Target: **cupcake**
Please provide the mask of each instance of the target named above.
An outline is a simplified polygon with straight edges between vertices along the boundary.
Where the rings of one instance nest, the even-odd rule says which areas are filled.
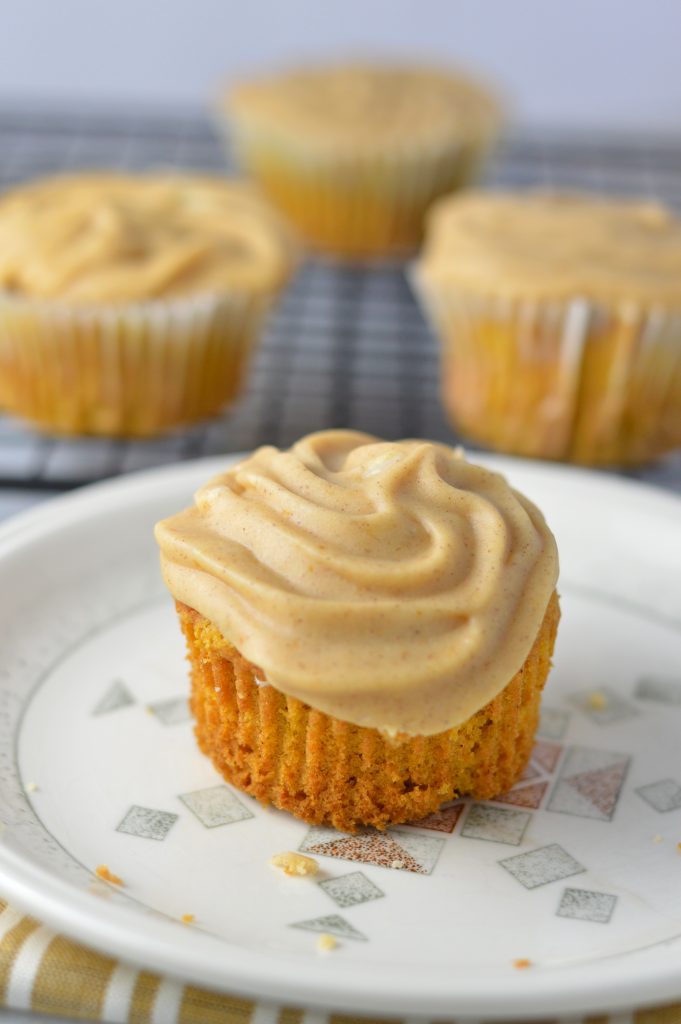
[[[606,199],[585,195],[479,193],[439,200],[429,215],[426,240],[412,279],[442,341],[442,379],[444,403],[454,423],[467,437],[497,450],[591,465],[642,463],[681,444],[681,222],[659,204]]]
[[[148,437],[217,413],[238,393],[265,314],[292,271],[294,252],[288,230],[246,183],[181,175],[118,175],[101,173],[54,177],[11,191],[0,200],[0,404],[50,433]]]
[[[548,673],[559,615],[555,589],[558,567],[555,541],[540,512],[500,476],[467,462],[457,451],[425,441],[386,442],[353,431],[327,431],[308,436],[285,452],[266,446],[207,483],[196,495],[195,506],[160,522],[156,528],[164,579],[175,601],[191,664],[192,706],[199,746],[227,782],[304,820],[354,832],[360,825],[386,826],[423,817],[457,795],[490,798],[510,788],[520,776],[531,752],[542,688]]]
[[[271,200],[286,214],[313,247],[346,258],[394,257],[413,250],[420,242],[425,211],[434,198],[470,183],[498,132],[500,116],[497,104],[483,87],[461,75],[418,67],[353,65],[327,68],[316,67],[263,78],[236,86],[220,108],[241,160]]]

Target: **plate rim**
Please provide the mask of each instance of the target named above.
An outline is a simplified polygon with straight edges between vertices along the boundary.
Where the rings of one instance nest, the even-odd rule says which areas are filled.
[[[673,938],[651,947],[584,963],[547,967],[537,971],[496,970],[491,977],[486,975],[482,997],[479,975],[451,977],[444,986],[424,971],[396,978],[388,967],[374,968],[370,983],[353,975],[351,988],[347,976],[352,967],[338,958],[318,958],[303,978],[290,966],[303,963],[278,952],[256,952],[198,930],[179,929],[171,935],[175,923],[149,916],[143,929],[131,927],[129,908],[110,904],[102,915],[102,904],[84,889],[58,878],[47,869],[25,860],[0,839],[0,883],[6,898],[55,929],[101,951],[179,979],[249,998],[330,1011],[421,1017],[481,1016],[506,1019],[510,1016],[545,1017],[547,1013],[614,1011],[665,1003],[681,996],[681,975],[678,970],[678,945]],[[196,481],[218,472],[242,457],[244,453],[226,453],[222,456],[182,461],[86,485],[11,516],[0,527],[0,559],[82,516],[94,516],[114,498],[136,497],[142,506],[147,487],[160,483],[168,489],[197,486]],[[473,460],[512,477],[514,473],[571,478],[578,488],[586,486],[603,494],[614,491],[636,501],[646,511],[675,513],[681,523],[681,497],[652,485],[581,468],[475,453]],[[631,966],[638,960],[637,969],[623,970],[623,960]]]

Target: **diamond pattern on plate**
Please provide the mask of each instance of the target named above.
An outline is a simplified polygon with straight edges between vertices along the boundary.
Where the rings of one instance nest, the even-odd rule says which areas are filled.
[[[596,923],[608,923],[612,916],[617,900],[615,895],[594,891],[572,888],[566,888],[562,895],[556,914],[560,917],[589,921]]]
[[[636,792],[655,810],[659,812],[667,812],[681,808],[681,787],[674,779],[665,779],[636,788]]]
[[[531,889],[584,872],[586,869],[558,844],[552,844],[502,860],[498,863],[527,889]]]
[[[367,902],[384,897],[384,893],[369,879],[362,872],[353,872],[346,875],[321,881],[317,884],[340,907],[348,907]]]
[[[666,677],[646,676],[638,680],[634,693],[634,696],[640,699],[647,700],[670,706],[681,705],[681,679],[674,679]]]
[[[546,707],[541,710],[539,726],[537,733],[538,737],[548,740],[561,740],[565,735],[569,723],[570,713],[566,711],[553,708]]]
[[[133,804],[117,827],[116,831],[142,838],[159,841],[163,841],[178,818],[177,814]]]
[[[496,807],[488,804],[478,803],[473,803],[469,808],[461,833],[462,837],[518,846],[521,842],[531,816],[528,812]]]
[[[542,740],[538,740],[534,746],[531,755],[531,761],[537,765],[545,772],[550,774],[555,770],[563,750],[563,746],[559,744]]]
[[[179,798],[204,826],[208,828],[213,828],[253,818],[253,812],[239,800],[233,792],[225,785],[218,785],[180,795]]]
[[[494,798],[494,802],[508,804],[534,810],[538,809],[547,790],[549,783],[545,781],[541,781],[530,785],[518,786],[511,790]]]
[[[577,746],[570,748],[562,766],[558,780],[551,794],[547,807],[549,811],[605,821],[612,819],[631,759],[628,755]]]
[[[458,803],[443,807],[427,816],[416,821],[412,821],[405,823],[410,826],[448,833],[452,833],[463,811],[465,805],[462,803]]]
[[[332,829],[313,826],[309,831],[298,848],[302,852],[311,853],[424,875],[430,874],[434,868],[444,843],[443,839],[395,830],[384,832],[369,830],[351,836]]]
[[[168,699],[152,703],[148,705],[149,711],[165,726],[170,726],[183,723],[189,721],[191,717],[188,699],[185,697]]]
[[[607,687],[600,687],[596,690],[589,690],[574,694],[571,698],[571,703],[593,722],[599,725],[609,725],[634,716],[638,713],[637,709],[613,690]]]
[[[346,939],[361,941],[367,941],[367,937],[355,928],[340,915],[333,914],[290,924],[290,927],[316,933],[328,933]]]
[[[93,716],[98,716],[112,712],[135,703],[135,699],[121,680],[115,680],[103,695],[92,711]]]

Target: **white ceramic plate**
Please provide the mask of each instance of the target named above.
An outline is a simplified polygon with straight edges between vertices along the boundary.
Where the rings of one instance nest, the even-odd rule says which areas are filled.
[[[153,521],[189,503],[193,489],[229,462],[227,458],[186,464],[93,487],[47,504],[0,529],[0,817],[5,825],[0,844],[0,892],[55,927],[106,951],[204,985],[299,1005],[405,1016],[530,1017],[658,1003],[681,995],[681,593],[681,501],[659,492],[589,473],[509,460],[487,460],[540,505],[557,535],[561,552],[563,617],[538,745],[523,782],[501,801],[455,804],[433,820],[355,839],[307,826],[228,788],[195,748],[187,712],[184,654],[170,599],[160,584]],[[288,880],[267,866],[271,854],[296,848],[313,852],[323,869],[318,879]],[[103,862],[126,881],[121,891],[94,879],[93,869]],[[315,951],[318,931],[336,933],[340,945],[327,957]],[[183,913],[196,915],[192,927],[178,923]],[[513,966],[522,957],[532,962],[526,970]]]

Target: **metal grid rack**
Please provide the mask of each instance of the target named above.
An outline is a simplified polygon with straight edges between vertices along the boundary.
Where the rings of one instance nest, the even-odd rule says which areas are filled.
[[[282,299],[260,345],[243,398],[221,418],[153,441],[64,440],[42,437],[12,419],[0,416],[0,486],[59,490],[125,472],[198,456],[245,450],[266,442],[286,446],[308,431],[334,426],[349,426],[390,438],[419,435],[452,442],[457,439],[442,413],[438,397],[438,362],[436,344],[413,298],[401,267],[352,268],[312,261],[304,266]],[[173,167],[223,172],[229,163],[206,117],[0,109],[0,190],[32,177],[63,170],[99,167],[137,169]],[[487,185],[525,188],[536,185],[594,189],[611,193],[659,197],[681,210],[681,142],[563,137],[546,135],[507,138],[487,171]],[[681,452],[635,475],[681,490]]]

